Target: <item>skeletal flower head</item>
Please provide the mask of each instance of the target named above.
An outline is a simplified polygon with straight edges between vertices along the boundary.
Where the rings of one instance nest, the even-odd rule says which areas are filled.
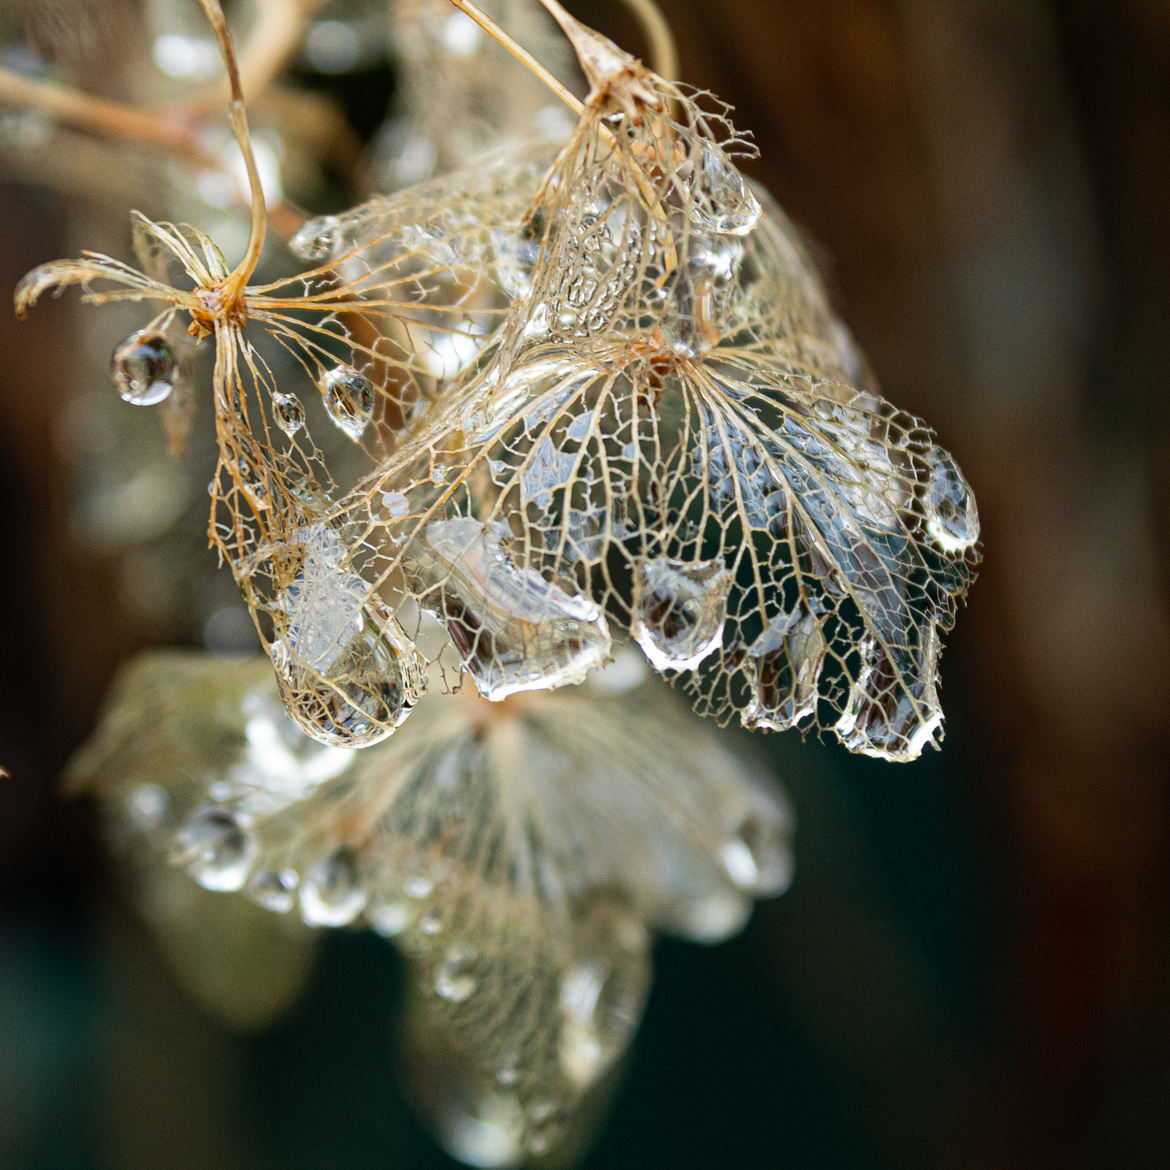
[[[754,897],[781,892],[790,879],[789,818],[784,801],[626,654],[580,687],[486,701],[471,690],[423,698],[410,722],[385,743],[357,753],[326,746],[304,737],[284,712],[263,661],[225,662],[194,653],[148,653],[123,670],[97,734],[72,764],[73,784],[99,797],[115,840],[132,863],[143,909],[180,969],[205,1000],[232,1011],[231,970],[282,992],[254,999],[249,1019],[280,1008],[297,981],[256,974],[265,950],[304,954],[308,928],[363,926],[397,942],[416,977],[409,1034],[429,1037],[411,1056],[414,1067],[450,1065],[447,1089],[437,1097],[419,1090],[443,1140],[460,1156],[499,1166],[550,1150],[624,1052],[638,1024],[650,977],[650,942],[654,929],[712,943],[742,927]],[[212,931],[215,967],[186,962],[196,938]],[[214,902],[204,892],[221,893],[228,930],[217,929]],[[277,926],[244,930],[257,911]]]

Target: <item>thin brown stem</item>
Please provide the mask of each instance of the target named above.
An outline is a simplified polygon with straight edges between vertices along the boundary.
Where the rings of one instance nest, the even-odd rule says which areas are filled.
[[[449,0],[452,5],[471,19],[518,61],[528,69],[580,117],[584,112],[584,104],[537,59],[514,40],[507,32],[470,0]]]
[[[202,7],[217,39],[224,62],[230,87],[231,97],[229,112],[233,132],[244,160],[249,182],[251,213],[251,227],[247,249],[223,285],[225,300],[229,305],[239,296],[258,265],[267,229],[267,213],[264,194],[251,142],[243,91],[233,42],[219,0],[201,0]]]

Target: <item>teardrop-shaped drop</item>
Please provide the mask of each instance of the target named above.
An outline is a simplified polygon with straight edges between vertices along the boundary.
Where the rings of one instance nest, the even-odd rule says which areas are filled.
[[[746,235],[752,231],[761,217],[762,209],[745,178],[721,150],[708,142],[701,147],[694,179],[692,217],[697,224],[711,231],[734,235]]]
[[[426,527],[416,569],[423,604],[439,616],[462,655],[464,665],[482,696],[496,702],[520,691],[547,690],[582,682],[590,670],[608,660],[612,644],[605,616],[591,599],[572,594],[524,564],[522,551],[509,549],[509,533],[486,526],[474,518],[462,517],[432,522]]]
[[[722,561],[702,561],[688,562],[665,557],[641,560],[634,568],[634,635],[646,656],[657,670],[692,670],[721,644],[732,577]]]
[[[205,806],[196,810],[184,823],[174,837],[173,858],[204,888],[216,891],[237,891],[244,885],[258,852],[258,844],[250,829],[241,818],[229,810],[212,806]]]
[[[297,396],[280,393],[272,395],[272,412],[277,425],[285,435],[291,438],[302,429],[305,423],[305,411]]]
[[[286,639],[277,639],[269,648],[282,701],[291,717],[304,732],[327,746],[350,748],[367,746],[385,740],[408,715],[426,687],[423,657],[404,639],[396,638],[363,618],[330,667],[328,675],[303,661],[290,648]]]
[[[120,397],[133,405],[148,406],[163,402],[174,390],[174,354],[167,340],[159,332],[139,329],[116,348],[111,358],[111,374]]]
[[[319,379],[318,386],[322,394],[326,410],[334,424],[354,441],[359,441],[372,416],[375,404],[375,394],[373,386],[369,379],[351,367],[343,364],[326,371]]]
[[[979,518],[973,492],[952,456],[941,448],[933,446],[927,456],[931,474],[924,501],[927,534],[944,552],[955,553],[969,549],[977,542],[980,532]]]
[[[305,875],[300,892],[301,915],[307,925],[334,927],[346,925],[354,921],[366,904],[367,894],[361,885],[356,853],[350,846],[340,846],[327,857],[311,866]]]
[[[937,625],[933,619],[927,619],[919,635],[919,644],[909,647],[882,646],[870,635],[859,644],[860,666],[834,730],[841,742],[851,751],[896,762],[915,760],[942,725],[943,713],[937,695],[937,664],[940,646]]]
[[[750,678],[751,698],[741,717],[743,725],[752,730],[786,730],[814,717],[818,700],[818,688],[827,652],[827,645],[820,625],[812,613],[804,609],[778,615],[748,648],[748,655],[754,667],[754,677]]]

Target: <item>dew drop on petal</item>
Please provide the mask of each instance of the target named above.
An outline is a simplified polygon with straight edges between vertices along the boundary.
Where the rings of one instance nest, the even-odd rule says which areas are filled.
[[[665,557],[639,560],[634,573],[634,635],[650,662],[659,670],[692,670],[721,644],[732,575],[721,561],[686,562]]]
[[[497,702],[516,692],[549,689],[582,682],[590,670],[608,660],[612,644],[605,616],[591,599],[571,594],[518,561],[506,548],[506,538],[472,518],[456,518],[427,525],[419,572],[423,579],[424,604],[439,615],[463,657],[463,664],[483,697]]]
[[[692,218],[702,227],[712,231],[735,235],[746,235],[752,231],[761,217],[762,209],[744,177],[722,151],[710,144],[704,144],[701,148],[696,178],[695,198],[692,208]]]
[[[132,334],[116,348],[111,358],[111,374],[120,397],[126,402],[141,406],[150,406],[164,401],[173,392],[175,359],[170,345],[161,334],[148,330],[141,330]]]
[[[474,993],[478,984],[478,956],[473,949],[463,944],[455,944],[448,950],[436,971],[434,979],[434,989],[440,997],[453,1003],[463,1003]]]
[[[205,806],[196,810],[184,823],[175,836],[172,857],[204,888],[216,891],[237,891],[244,885],[258,852],[258,845],[254,836],[242,819],[227,809]]]
[[[925,503],[927,533],[944,552],[953,553],[965,551],[973,546],[979,538],[980,526],[975,499],[971,488],[951,455],[939,447],[933,447],[927,456],[931,472]]]
[[[247,883],[246,892],[260,907],[279,913],[287,913],[295,905],[298,879],[297,871],[286,869],[284,870],[261,870],[254,873]]]
[[[937,663],[940,647],[936,622],[927,619],[917,647],[881,647],[871,635],[864,638],[859,646],[861,664],[834,730],[840,740],[850,751],[896,762],[910,761],[917,758],[928,743],[933,744],[943,721],[943,713],[937,695]]]
[[[342,237],[340,220],[333,216],[321,216],[309,220],[293,235],[288,247],[299,259],[314,263],[334,258],[341,251]]]
[[[569,1113],[567,1108],[551,1100],[538,1100],[528,1110],[525,1144],[529,1152],[538,1157],[548,1153],[559,1142],[567,1127]]]
[[[744,726],[753,730],[783,731],[815,716],[818,698],[818,687],[827,652],[827,646],[821,627],[812,613],[780,614],[748,648],[748,655],[754,667],[754,675],[750,676],[751,698],[741,717]]]
[[[300,889],[301,916],[307,925],[332,927],[343,926],[353,922],[365,907],[367,896],[361,885],[355,851],[350,846],[340,846],[327,857],[311,866],[306,873]]]
[[[375,403],[375,394],[373,385],[369,379],[352,367],[342,364],[323,372],[318,382],[318,387],[322,395],[325,408],[334,424],[344,433],[357,442],[362,436],[373,414]]]
[[[788,820],[779,809],[761,808],[748,815],[721,849],[721,859],[729,876],[740,889],[757,896],[771,896],[781,893],[791,882],[793,860],[788,837]]]
[[[272,397],[272,412],[277,425],[285,435],[291,438],[302,429],[306,422],[304,409],[297,396],[279,393]]]

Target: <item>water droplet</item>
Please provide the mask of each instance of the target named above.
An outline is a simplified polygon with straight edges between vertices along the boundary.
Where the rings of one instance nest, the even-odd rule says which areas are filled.
[[[302,429],[306,421],[304,409],[298,398],[292,395],[278,393],[272,396],[272,408],[273,416],[278,426],[288,437],[292,437]]]
[[[943,714],[937,695],[937,662],[940,648],[936,623],[928,618],[917,647],[881,646],[869,635],[859,645],[860,666],[834,730],[841,741],[850,751],[896,762],[905,762],[918,758],[927,743],[932,743],[942,724]]]
[[[350,846],[340,846],[326,858],[310,867],[306,874],[300,890],[301,915],[307,925],[333,927],[347,925],[355,920],[366,904],[367,895],[360,883],[356,853]]]
[[[281,871],[261,870],[252,875],[247,884],[246,891],[253,901],[265,909],[279,913],[286,913],[291,910],[296,900],[296,889],[298,882],[298,875],[295,870],[287,869]]]
[[[780,613],[747,649],[755,673],[751,680],[751,700],[741,717],[742,724],[749,729],[779,731],[786,730],[814,717],[818,700],[818,688],[827,650],[825,639],[820,626],[811,612]]]
[[[114,350],[111,360],[111,374],[120,397],[126,402],[141,406],[149,406],[164,401],[172,392],[175,361],[170,345],[162,335],[150,330],[141,330],[132,334]]]
[[[204,888],[216,891],[237,891],[243,886],[258,853],[258,843],[243,819],[226,809],[205,806],[193,813],[175,835],[172,857]]]
[[[372,927],[377,933],[386,938],[394,938],[401,934],[409,925],[413,917],[414,909],[406,902],[391,900],[383,903],[369,914]]]
[[[365,376],[347,365],[338,365],[322,374],[318,382],[326,410],[334,424],[354,441],[360,440],[372,416],[375,404],[375,393],[373,385]]]
[[[437,935],[443,930],[443,921],[441,913],[436,910],[429,911],[420,918],[418,924],[419,930],[425,935],[432,937]]]
[[[436,993],[441,997],[453,1003],[462,1003],[472,995],[477,987],[479,958],[473,949],[462,944],[456,944],[449,949],[435,974],[434,985]]]
[[[304,551],[300,573],[279,598],[287,620],[283,637],[276,639],[269,648],[284,705],[301,728],[318,741],[334,747],[357,747],[375,743],[391,734],[409,712],[426,687],[423,658],[382,605],[368,598],[369,588],[360,576],[341,567],[343,548],[339,533],[325,525],[313,525],[296,533]]]
[[[137,831],[147,832],[159,826],[165,817],[169,802],[168,794],[161,786],[154,784],[141,784],[130,790],[125,799],[125,813]]]
[[[768,896],[779,894],[790,884],[792,873],[792,855],[788,840],[788,820],[779,809],[760,809],[749,814],[722,848],[721,859],[728,874],[738,887],[753,895]]]
[[[942,550],[949,553],[962,552],[972,547],[979,538],[980,526],[975,499],[971,488],[951,455],[939,447],[933,447],[928,455],[931,477],[925,500],[927,533]]]
[[[634,569],[634,635],[647,657],[658,670],[689,670],[696,666],[721,644],[726,616],[726,605],[733,577],[721,561],[687,562],[664,557],[641,560]]]
[[[607,1069],[627,1045],[640,1019],[649,984],[648,939],[645,929],[635,920],[624,915],[614,919],[607,915],[593,924],[599,945],[596,951],[587,942],[584,951],[567,969],[562,978],[559,997],[562,1021],[558,1050],[560,1064],[569,1080],[579,1089],[586,1089]]]
[[[444,622],[481,696],[496,701],[521,691],[550,689],[583,681],[589,670],[609,659],[611,641],[604,615],[591,599],[572,595],[521,563],[520,551],[508,548],[508,536],[468,517],[434,522],[427,526],[419,571],[424,605],[435,612]]]
[[[697,224],[711,231],[734,235],[746,235],[754,229],[762,214],[760,205],[744,177],[720,149],[712,144],[704,143],[701,148],[692,194],[692,217]]]
[[[309,220],[294,234],[289,244],[290,250],[300,259],[313,263],[332,259],[341,252],[343,238],[340,221],[335,216],[321,216]]]

